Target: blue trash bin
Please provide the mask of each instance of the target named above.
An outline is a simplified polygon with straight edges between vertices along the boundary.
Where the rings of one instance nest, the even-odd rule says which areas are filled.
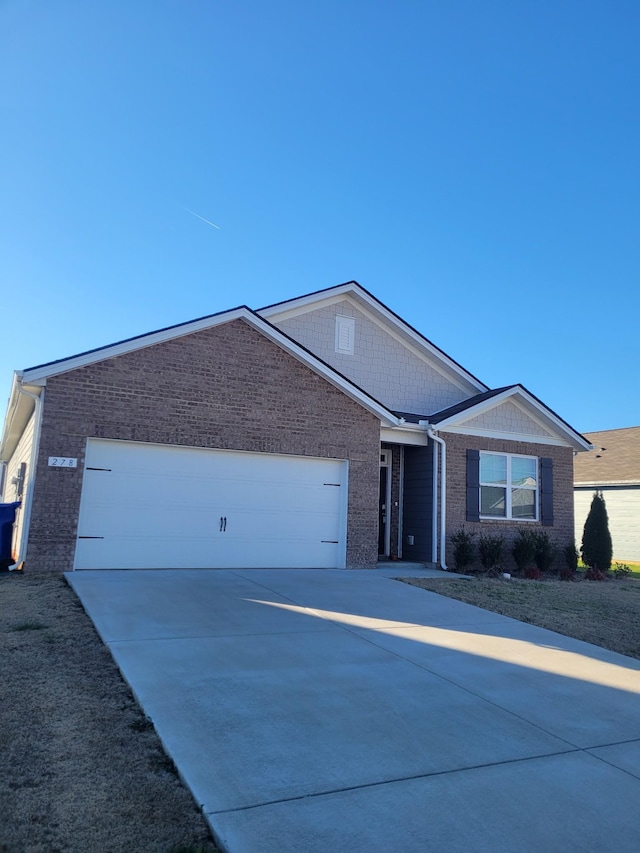
[[[21,505],[21,501],[16,502],[0,504],[0,571],[6,571],[14,562],[12,555],[12,549],[13,527],[15,520],[17,510]]]

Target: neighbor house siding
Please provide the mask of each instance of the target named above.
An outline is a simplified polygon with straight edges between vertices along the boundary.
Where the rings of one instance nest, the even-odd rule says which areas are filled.
[[[32,482],[31,459],[34,436],[35,413],[32,415],[6,467],[2,503],[12,503],[18,500],[22,500],[22,507],[17,511],[13,535],[13,545],[12,549],[15,560],[18,556],[17,552],[22,535],[25,503]],[[22,462],[26,465],[21,499],[17,492],[17,486],[11,481],[18,476]]]
[[[421,413],[438,411],[464,400],[472,392],[462,389],[416,354],[407,346],[360,311],[350,302],[345,300],[284,320],[273,320],[276,326],[310,350],[375,398],[393,410]],[[355,318],[354,354],[350,355],[335,352],[335,328],[336,316]]]
[[[515,568],[511,554],[511,543],[519,528],[539,529],[547,533],[561,548],[574,540],[573,483],[573,449],[568,447],[504,440],[490,439],[443,432],[441,436],[445,439],[447,448],[446,555],[447,565],[455,567],[450,541],[451,535],[463,527],[474,535],[476,551],[480,534],[502,535],[505,539],[503,564],[506,569]],[[553,463],[553,525],[543,526],[541,520],[537,522],[520,522],[495,520],[468,521],[466,513],[466,483],[467,449],[529,455],[551,459]]]
[[[38,472],[35,491],[27,563],[31,571],[65,571],[72,568],[87,437],[344,459],[349,461],[347,566],[373,566],[377,558],[377,520],[380,421],[243,321],[239,320],[83,367],[49,379],[43,413]],[[47,468],[45,459],[52,455],[78,457],[78,469]]]
[[[602,493],[607,511],[612,542],[614,560],[640,562],[640,484],[638,485],[598,486],[597,490]],[[577,542],[580,547],[586,521],[596,488],[592,486],[576,487],[574,494],[575,508],[575,525]]]

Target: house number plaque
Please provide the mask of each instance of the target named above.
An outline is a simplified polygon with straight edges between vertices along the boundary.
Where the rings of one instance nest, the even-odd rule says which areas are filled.
[[[48,462],[49,467],[71,468],[77,468],[77,458],[63,457],[49,457]]]

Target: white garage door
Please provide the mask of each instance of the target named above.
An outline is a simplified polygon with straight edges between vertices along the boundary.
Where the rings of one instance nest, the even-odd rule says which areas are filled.
[[[339,460],[211,450],[92,439],[88,441],[80,508],[75,569],[142,568],[344,567],[346,552],[347,462]]]

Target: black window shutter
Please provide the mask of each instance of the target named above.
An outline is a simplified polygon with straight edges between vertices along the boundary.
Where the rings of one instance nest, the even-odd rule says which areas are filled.
[[[553,526],[554,522],[553,507],[553,460],[550,458],[541,458],[540,464],[541,517],[541,523],[545,526]]]
[[[479,469],[480,455],[479,450],[467,449],[466,454],[466,521],[480,521],[479,512]]]

